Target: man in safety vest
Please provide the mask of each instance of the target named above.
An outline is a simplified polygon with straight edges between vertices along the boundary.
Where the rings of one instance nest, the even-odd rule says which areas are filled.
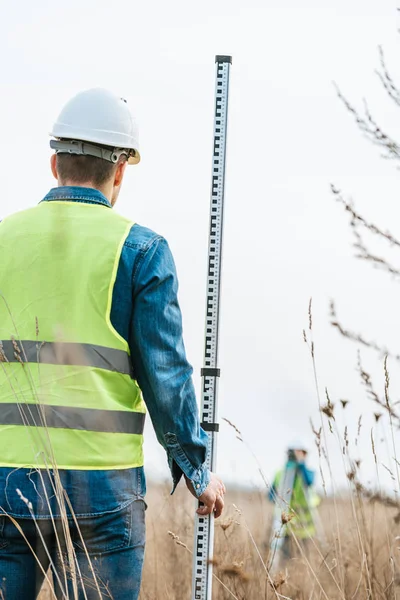
[[[58,598],[133,600],[138,598],[145,544],[145,484],[142,447],[145,406],[149,411],[158,440],[166,451],[175,489],[183,474],[189,491],[203,503],[198,513],[221,515],[225,486],[206,466],[207,435],[200,426],[194,390],[182,338],[181,315],[177,298],[177,276],[169,247],[163,237],[113,212],[127,166],[140,163],[137,128],[125,100],[101,88],[80,93],[66,104],[52,130],[51,170],[58,183],[38,205],[5,218],[0,225],[0,596],[6,600],[30,600],[36,598],[50,566],[53,573],[54,595]]]
[[[320,501],[312,489],[315,477],[315,473],[306,466],[307,451],[304,444],[300,442],[295,442],[290,445],[287,454],[287,459],[284,469],[277,472],[269,492],[269,499],[276,504],[272,532],[271,550],[275,552],[279,551],[284,559],[288,559],[298,552],[300,544],[296,544],[293,537],[304,546],[310,538],[314,537],[316,533],[314,510]]]

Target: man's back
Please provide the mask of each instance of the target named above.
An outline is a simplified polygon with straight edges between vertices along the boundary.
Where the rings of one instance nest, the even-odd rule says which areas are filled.
[[[145,400],[159,441],[165,449],[175,488],[183,474],[190,492],[203,502],[198,513],[221,515],[225,489],[222,483],[206,466],[207,435],[200,426],[190,367],[185,355],[175,267],[168,245],[163,238],[117,215],[111,210],[117,200],[127,164],[134,165],[140,161],[136,127],[123,98],[98,89],[77,94],[64,108],[53,130],[51,170],[58,183],[38,207],[12,216],[0,224],[0,289],[3,295],[0,313],[0,504],[15,522],[0,514],[0,594],[7,592],[7,600],[34,599],[49,565],[53,572],[57,598],[78,589],[79,598],[91,599],[100,597],[99,578],[92,561],[101,561],[101,579],[107,581],[107,595],[119,600],[136,600],[139,593],[145,541],[144,516],[145,481],[143,468],[142,437]]]
[[[142,439],[145,407],[138,387],[132,376],[128,344],[111,325],[110,318],[112,291],[123,244],[133,224],[104,206],[79,203],[46,202],[33,209],[11,216],[0,225],[0,248],[6,256],[0,269],[4,300],[0,317],[0,338],[3,342],[4,363],[0,376],[0,444],[2,448],[0,464],[13,467],[76,469],[117,469],[143,466]]]

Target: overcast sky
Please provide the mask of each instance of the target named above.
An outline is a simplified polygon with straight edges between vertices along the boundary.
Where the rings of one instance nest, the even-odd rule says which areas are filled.
[[[308,301],[312,295],[317,365],[321,394],[327,385],[332,401],[347,397],[351,402],[343,415],[337,414],[340,427],[346,422],[353,442],[359,415],[363,414],[361,438],[353,456],[363,459],[363,479],[376,481],[370,445],[374,406],[366,397],[356,372],[357,347],[340,339],[329,325],[329,300],[334,297],[343,324],[383,342],[399,353],[399,287],[386,276],[355,260],[346,216],[330,195],[329,182],[338,184],[367,216],[400,237],[399,180],[395,165],[379,158],[379,152],[362,137],[337,98],[332,82],[336,81],[348,98],[361,107],[365,95],[376,118],[395,135],[399,133],[400,113],[384,94],[374,71],[379,65],[377,46],[382,43],[394,75],[400,71],[397,61],[400,44],[395,0],[342,0],[268,1],[204,0],[201,4],[176,0],[146,2],[95,0],[0,1],[1,109],[0,114],[2,182],[0,217],[37,203],[53,185],[48,165],[50,153],[47,134],[62,105],[77,91],[96,86],[106,87],[127,98],[140,124],[142,163],[130,169],[116,210],[167,237],[177,262],[187,353],[195,369],[195,381],[198,391],[204,341],[205,282],[211,165],[215,54],[232,54],[220,358],[220,415],[236,423],[269,479],[282,462],[287,443],[300,437],[312,450],[315,446],[308,419],[320,421],[311,360],[301,333],[308,324]],[[219,472],[231,481],[262,485],[256,461],[227,425],[222,422],[218,451]],[[146,465],[149,475],[168,476],[166,460],[149,428],[146,443]],[[383,391],[383,367],[373,354],[363,353],[364,362],[376,378],[376,388]],[[336,481],[344,481],[340,449],[331,434],[330,452]],[[392,450],[375,430],[379,462],[393,469]],[[400,396],[400,383],[395,364],[390,364],[393,400]],[[309,460],[318,465],[314,449]]]

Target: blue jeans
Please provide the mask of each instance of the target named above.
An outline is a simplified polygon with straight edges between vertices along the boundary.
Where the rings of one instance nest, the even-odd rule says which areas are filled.
[[[120,510],[100,516],[79,519],[79,527],[92,564],[91,569],[86,553],[83,548],[80,535],[74,521],[70,522],[70,531],[81,576],[77,575],[79,595],[79,599],[85,599],[81,581],[83,581],[87,599],[111,598],[115,600],[137,600],[139,595],[145,544],[145,504],[143,500],[135,500]],[[3,594],[4,600],[33,600],[37,597],[44,579],[44,574],[38,564],[38,560],[46,573],[51,561],[44,548],[49,552],[53,563],[53,579],[57,598],[73,597],[72,579],[69,573],[65,584],[65,571],[62,566],[57,543],[58,538],[62,555],[66,554],[66,546],[61,521],[57,518],[55,529],[50,519],[43,519],[35,521],[31,519],[18,519],[17,521],[37,557],[37,561],[18,529],[7,516],[1,516],[0,521],[0,588]]]
[[[101,598],[117,600],[137,600],[139,595],[145,546],[145,481],[142,468],[125,472],[126,486],[122,486],[117,494],[111,494],[101,471],[93,473],[90,489],[85,489],[82,485],[84,473],[74,471],[60,471],[64,489],[68,488],[78,526],[68,511],[69,534],[75,550],[77,573],[76,579],[79,592],[79,600],[97,600]],[[58,507],[47,476],[34,473],[27,480],[21,492],[33,503],[34,520],[25,514],[26,506],[20,499],[15,499],[15,488],[13,484],[13,473],[9,478],[7,488],[8,492],[0,504],[14,520],[4,514],[0,515],[0,598],[7,600],[34,600],[38,594],[49,566],[53,572],[54,587],[57,598],[74,598],[70,563],[63,558],[68,552]],[[56,516],[52,522],[46,502],[40,502],[45,493],[52,507],[51,513]],[[6,489],[3,481],[0,490]],[[82,543],[81,535],[85,543],[86,552]],[[21,528],[23,535],[18,529],[14,522]]]

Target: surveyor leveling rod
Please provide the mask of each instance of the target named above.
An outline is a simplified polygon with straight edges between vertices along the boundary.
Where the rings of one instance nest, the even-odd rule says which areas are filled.
[[[204,365],[202,371],[201,420],[202,427],[209,433],[209,444],[206,462],[210,470],[214,472],[216,465],[216,438],[219,427],[217,420],[217,384],[220,373],[218,366],[218,350],[221,271],[225,174],[229,81],[230,69],[232,60],[231,56],[216,56],[216,78],[213,157],[212,166],[212,176],[207,280]],[[214,539],[214,515],[200,516],[196,514],[192,586],[192,600],[211,600],[212,588],[212,563]]]

